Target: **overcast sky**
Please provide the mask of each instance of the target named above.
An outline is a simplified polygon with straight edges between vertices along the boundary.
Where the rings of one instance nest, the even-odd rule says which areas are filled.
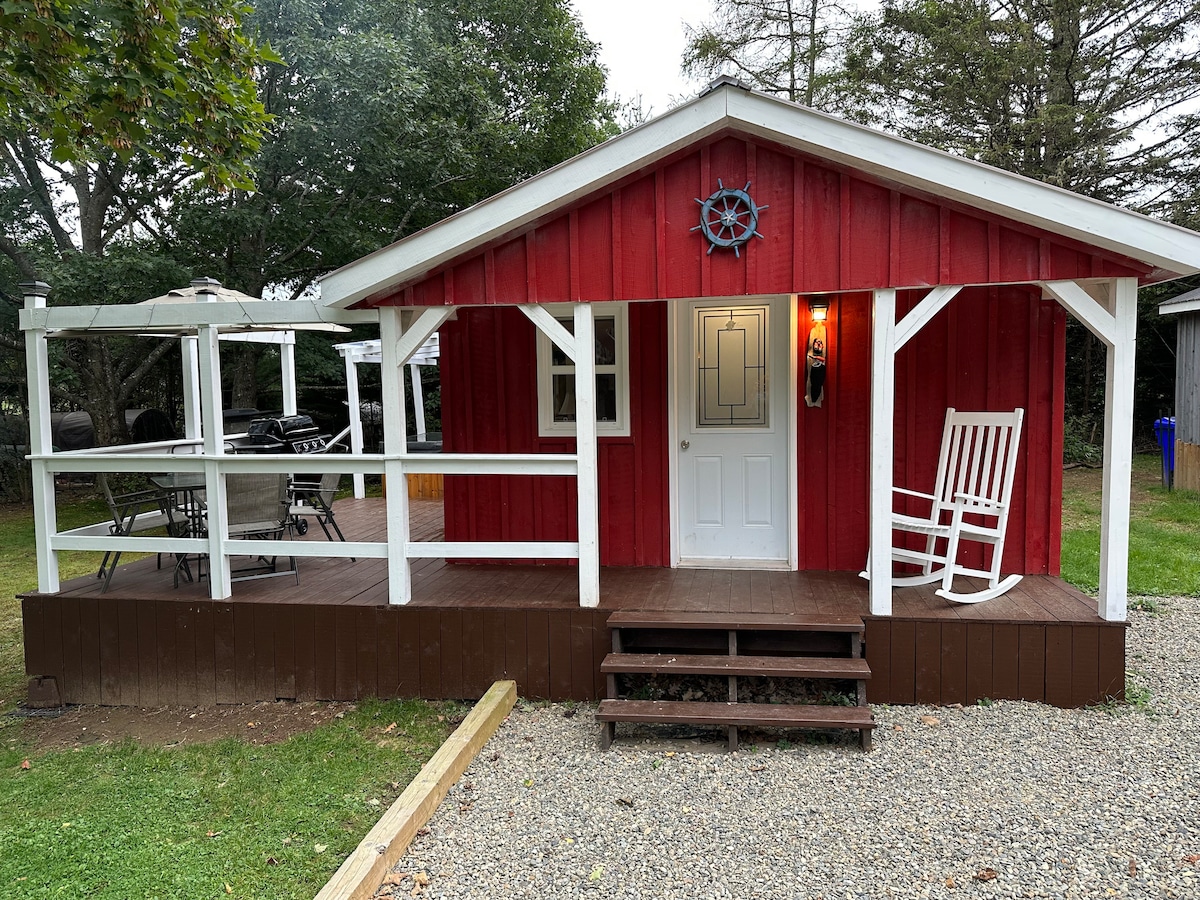
[[[670,107],[672,98],[689,97],[697,93],[704,83],[690,83],[679,73],[680,61],[685,43],[683,23],[697,25],[710,15],[711,0],[572,0],[589,38],[601,45],[600,60],[609,70],[609,93],[628,102],[641,94],[643,110],[660,115]]]

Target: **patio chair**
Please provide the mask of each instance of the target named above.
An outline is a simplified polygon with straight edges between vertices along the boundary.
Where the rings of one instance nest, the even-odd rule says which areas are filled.
[[[344,542],[345,538],[335,519],[333,505],[342,475],[335,473],[326,473],[320,477],[319,481],[312,481],[310,475],[303,479],[299,476],[291,483],[290,496],[291,503],[289,511],[299,535],[307,534],[308,526],[307,518],[313,518],[322,528],[328,541],[333,539],[329,529],[332,528],[338,539]]]
[[[278,540],[291,533],[291,524],[286,473],[233,473],[226,476],[226,500],[228,535],[230,539],[253,540]],[[295,557],[289,557],[290,565],[288,569],[278,570],[278,556],[262,556],[257,557],[257,564],[234,571],[231,580],[238,581],[292,574],[299,583],[298,565]],[[193,523],[193,532],[199,536],[208,532],[207,515]],[[191,574],[185,562],[176,571],[176,585],[181,572],[191,581]],[[204,578],[203,556],[201,557],[198,577]]]
[[[169,495],[159,489],[143,489],[114,495],[106,473],[101,473],[96,477],[113,521],[109,528],[111,535],[125,536],[157,529],[166,529],[168,534],[175,535],[180,532],[180,523],[173,515]],[[109,588],[113,573],[119,562],[121,551],[106,551],[96,576],[105,580],[100,593],[105,593]],[[157,564],[161,569],[161,554],[157,554]]]
[[[227,502],[229,537],[235,539],[255,539],[278,540],[291,531],[288,496],[288,479],[286,474],[234,473],[226,477]],[[245,580],[276,575],[294,574],[298,584],[299,576],[296,557],[289,557],[290,569],[277,570],[277,557],[260,557],[261,567],[235,572],[232,580]]]
[[[1003,595],[1021,580],[1021,575],[1011,575],[1001,580],[1000,573],[1024,410],[1019,408],[1010,413],[964,413],[951,408],[947,410],[934,488],[931,495],[893,486],[893,497],[913,497],[930,506],[926,515],[892,512],[891,527],[896,532],[924,539],[924,550],[893,540],[891,562],[920,567],[920,573],[892,575],[893,587],[942,583],[936,594],[957,603],[979,603]],[[975,568],[959,561],[960,550],[967,541],[991,547],[990,564],[985,568]],[[987,588],[959,593],[954,590],[954,578],[959,575],[987,578]],[[867,570],[859,574],[869,579],[870,556]]]

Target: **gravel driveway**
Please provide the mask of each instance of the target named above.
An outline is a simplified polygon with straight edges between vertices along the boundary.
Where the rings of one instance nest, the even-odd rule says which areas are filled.
[[[1200,898],[1200,600],[1172,599],[1159,617],[1134,612],[1127,655],[1134,682],[1149,690],[1148,705],[1118,710],[1063,710],[1017,701],[968,708],[876,707],[875,751],[864,756],[853,737],[831,744],[774,747],[765,743],[728,755],[717,738],[629,739],[622,725],[612,752],[599,752],[592,706],[520,705],[449,795],[378,896],[382,897],[513,898],[858,898],[1081,897]]]

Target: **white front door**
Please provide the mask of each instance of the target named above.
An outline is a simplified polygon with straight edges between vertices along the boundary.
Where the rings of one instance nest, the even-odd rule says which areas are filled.
[[[696,301],[678,306],[676,371],[678,523],[679,565],[690,566],[788,568],[791,477],[789,470],[789,305],[785,297],[739,302]]]

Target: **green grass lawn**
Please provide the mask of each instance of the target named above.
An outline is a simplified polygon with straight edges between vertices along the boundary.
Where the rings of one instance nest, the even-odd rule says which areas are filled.
[[[1156,453],[1135,456],[1130,533],[1129,592],[1135,595],[1161,596],[1200,595],[1200,493],[1184,491],[1166,491],[1161,485],[1160,458]],[[1101,497],[1101,470],[1076,469],[1064,472],[1063,529],[1061,569],[1063,579],[1093,593],[1098,588]]]
[[[26,752],[18,736],[0,754],[0,896],[18,898],[84,897],[129,900],[136,898],[311,898],[443,740],[446,730],[434,707],[421,701],[393,702],[374,701],[362,704],[344,718],[276,745],[255,746],[233,738],[188,747],[142,747],[132,742],[30,755],[30,769],[21,769]]]
[[[311,898],[447,736],[447,708],[421,702],[372,702],[361,704],[345,716],[278,744],[256,745],[235,738],[188,746],[140,746],[133,742],[40,752],[30,739],[32,722],[0,715],[0,898],[82,898],[120,900],[183,898]],[[28,508],[0,506],[0,712],[10,711],[24,694],[19,605],[13,595],[36,587],[32,514]],[[59,528],[105,520],[103,502],[80,500],[61,504]],[[63,555],[63,580],[96,571],[100,553]]]

